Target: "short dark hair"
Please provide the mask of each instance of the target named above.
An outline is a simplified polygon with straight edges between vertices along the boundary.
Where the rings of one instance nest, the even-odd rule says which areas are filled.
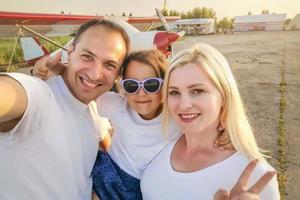
[[[73,43],[74,47],[79,40],[82,34],[90,28],[96,26],[100,26],[113,33],[119,33],[122,37],[125,43],[126,47],[126,57],[129,53],[130,49],[130,40],[128,35],[124,29],[119,25],[109,20],[103,19],[92,19],[81,25],[74,37]]]
[[[132,61],[136,61],[141,63],[146,64],[150,66],[154,69],[155,72],[157,77],[160,78],[164,79],[165,74],[167,66],[168,66],[168,62],[165,56],[158,50],[153,49],[149,50],[146,50],[136,51],[129,54],[130,55],[126,57],[123,63],[122,68],[121,75],[124,80],[128,66],[128,64]]]

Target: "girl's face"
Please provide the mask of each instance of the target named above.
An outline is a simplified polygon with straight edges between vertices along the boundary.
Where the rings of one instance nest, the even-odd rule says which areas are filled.
[[[148,120],[152,119],[158,116],[161,112],[162,102],[161,103],[162,98],[160,88],[157,92],[153,93],[148,93],[142,88],[144,87],[140,87],[138,91],[136,93],[132,94],[124,93],[127,97],[127,101],[130,107],[138,113],[143,119]],[[126,73],[124,79],[133,79],[138,81],[142,81],[149,78],[157,78],[155,71],[152,67],[146,64],[135,61],[130,61],[128,65]]]
[[[167,102],[169,111],[171,116],[179,126],[184,133],[216,132],[219,122],[220,114],[222,103],[222,99],[221,95],[205,71],[200,67],[192,63],[190,63],[173,70],[170,75],[168,91],[168,98]]]

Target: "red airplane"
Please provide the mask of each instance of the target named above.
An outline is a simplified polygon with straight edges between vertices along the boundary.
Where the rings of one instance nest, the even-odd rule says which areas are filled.
[[[49,40],[47,37],[52,36],[60,36],[74,34],[81,24],[87,21],[95,18],[102,19],[107,18],[117,23],[123,27],[129,35],[131,42],[132,50],[138,50],[143,49],[156,48],[162,52],[167,56],[171,54],[172,49],[171,47],[173,43],[184,35],[182,31],[177,33],[170,31],[167,21],[171,22],[180,19],[180,17],[169,17],[165,18],[157,8],[156,11],[158,17],[112,17],[100,16],[78,15],[56,14],[19,13],[19,12],[0,12],[0,38],[11,37],[15,36],[16,41],[20,40],[24,55],[24,60],[29,65],[33,65],[35,61],[46,55],[51,54],[39,41],[40,37],[62,48],[57,51],[66,50],[68,45],[73,41],[71,39],[64,47],[54,41]],[[157,25],[162,23],[166,31],[148,31],[142,32],[136,28],[144,29],[147,25],[149,30],[153,25]],[[62,62],[66,62],[66,51],[62,51]],[[53,55],[58,51],[52,53]]]

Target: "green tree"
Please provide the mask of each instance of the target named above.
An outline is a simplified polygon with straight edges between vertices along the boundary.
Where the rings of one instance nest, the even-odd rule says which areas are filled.
[[[286,21],[284,23],[284,28],[285,30],[289,28],[291,21],[292,21],[291,18],[290,18],[286,19]]]
[[[170,10],[169,12],[169,16],[180,16],[180,12],[179,12],[175,10]]]
[[[269,10],[262,10],[261,14],[269,14]]]
[[[164,7],[161,11],[162,15],[165,16],[169,16],[169,11],[165,8]]]
[[[230,19],[226,17],[222,18],[224,19],[218,21],[217,24],[217,29],[226,30],[224,29],[229,29],[233,28],[233,25],[234,19]]]
[[[214,9],[210,8],[202,7],[203,8],[197,7],[192,10],[187,12],[188,13],[183,12],[182,11],[181,16],[183,19],[200,18],[212,18],[216,19],[216,11],[215,13]]]

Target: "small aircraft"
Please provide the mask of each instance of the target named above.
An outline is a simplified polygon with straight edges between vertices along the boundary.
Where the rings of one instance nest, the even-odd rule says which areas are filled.
[[[117,23],[125,29],[131,41],[132,50],[155,48],[159,50],[168,56],[172,53],[172,44],[184,35],[182,31],[177,33],[170,31],[167,21],[174,21],[180,19],[180,17],[169,17],[165,18],[161,13],[159,9],[155,9],[158,17],[115,17],[99,16],[77,15],[53,14],[39,14],[29,13],[7,12],[0,12],[0,38],[10,37],[15,36],[15,44],[20,40],[23,51],[25,62],[20,63],[23,64],[25,63],[31,66],[40,58],[46,55],[54,56],[58,51],[62,51],[62,58],[61,62],[66,63],[67,61],[67,47],[72,43],[72,38],[64,47],[56,42],[49,39],[48,36],[61,36],[74,34],[81,24],[87,21],[95,18],[102,19],[107,18]],[[145,24],[150,24],[147,28],[147,30],[161,22],[166,31],[141,31],[133,26],[145,28]],[[60,49],[51,53],[40,43],[40,37],[41,38],[61,48]],[[14,46],[13,54],[14,54],[15,48]],[[10,60],[9,66],[12,64]]]

